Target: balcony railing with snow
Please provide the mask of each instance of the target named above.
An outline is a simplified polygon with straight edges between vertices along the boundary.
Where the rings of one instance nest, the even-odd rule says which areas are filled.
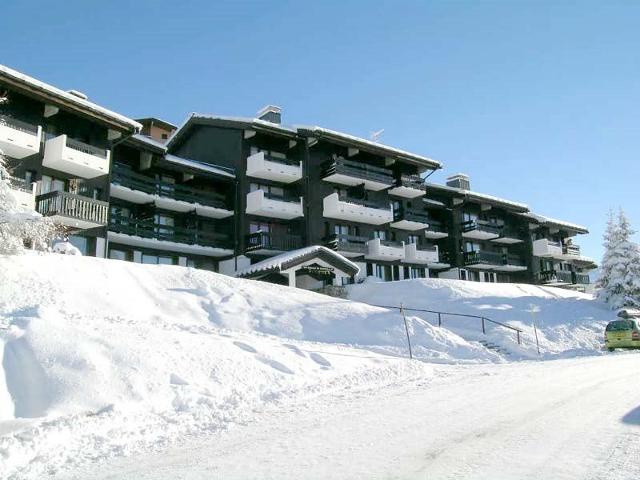
[[[323,199],[323,217],[330,218],[377,225],[393,222],[393,211],[390,204],[384,204],[345,197],[340,197],[338,193],[333,193]]]
[[[201,190],[189,186],[166,182],[136,172],[119,164],[115,163],[111,183],[114,190],[113,186],[119,186],[153,195],[164,197],[179,201],[214,207],[223,210],[230,210],[225,195],[217,192]]]
[[[257,152],[247,158],[247,176],[275,181],[285,183],[292,183],[302,178],[302,162],[273,156],[269,155],[264,152]]]
[[[272,194],[261,189],[259,189],[247,194],[246,214],[263,216],[282,219],[289,219],[298,218],[303,216],[303,201],[302,197],[295,197],[283,196]]]
[[[399,196],[406,198],[415,198],[423,196],[426,194],[426,185],[424,180],[418,175],[402,175],[395,179],[393,187],[387,191],[389,194]]]
[[[195,245],[225,249],[229,249],[233,247],[233,243],[228,235],[199,229],[171,226],[158,224],[152,221],[132,218],[118,215],[113,215],[110,220],[109,226],[109,230],[117,233],[144,238],[190,245]]]
[[[429,224],[429,217],[427,213],[423,211],[409,209],[407,208],[400,208],[394,211],[394,219],[390,226],[396,228],[404,230],[415,231],[426,228]]]
[[[368,259],[389,261],[402,260],[405,255],[404,244],[400,242],[387,241],[376,238],[367,241],[367,251],[364,257]]]
[[[544,238],[533,241],[533,252],[534,256],[543,257],[548,257],[561,258],[563,254],[563,250],[562,243],[560,242],[549,240]]]
[[[378,167],[361,162],[354,161],[343,158],[338,158],[324,163],[322,174],[323,180],[348,186],[363,185],[367,190],[377,191],[385,189],[393,185],[393,178],[392,171],[384,168]]]
[[[495,224],[481,220],[468,220],[461,223],[462,232],[462,236],[466,238],[481,240],[490,240],[500,237],[503,227],[502,225]]]
[[[263,250],[277,252],[295,250],[302,247],[302,238],[297,235],[275,232],[255,232],[246,236],[246,253],[254,252]]]
[[[6,155],[12,158],[21,159],[39,153],[42,135],[42,130],[41,126],[28,123],[9,116],[0,115],[0,150]]]
[[[404,261],[407,263],[422,264],[440,264],[439,251],[438,246],[423,247],[419,249],[417,244],[413,243],[409,244],[405,244],[405,257]]]
[[[327,237],[327,246],[347,256],[356,256],[365,254],[367,250],[367,243],[370,238],[361,236],[342,234],[335,234]]]
[[[45,152],[43,162],[43,166],[69,173],[82,178],[93,178],[108,174],[111,152],[107,149],[99,148],[71,138],[66,135],[61,135],[50,139],[45,142]]]
[[[109,203],[67,192],[58,191],[54,191],[36,196],[36,210],[44,216],[48,216],[53,217],[54,221],[70,227],[85,229],[107,225]]]

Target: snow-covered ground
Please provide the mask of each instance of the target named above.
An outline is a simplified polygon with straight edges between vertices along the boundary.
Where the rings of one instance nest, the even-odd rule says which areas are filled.
[[[415,352],[422,361],[408,361],[404,324],[399,312],[294,289],[179,267],[142,265],[82,257],[43,254],[0,258],[0,478],[33,478],[70,472],[126,455],[152,454],[180,443],[212,438],[221,440],[261,418],[289,411],[292,419],[329,402],[357,402],[360,397],[371,403],[406,388],[429,389],[446,378],[463,390],[467,377],[480,385],[485,377],[515,371],[522,364],[504,363],[511,359],[536,357],[528,310],[534,304],[544,357],[573,355],[577,352],[598,354],[604,322],[614,315],[588,296],[528,286],[481,285],[431,280],[353,286],[350,297],[381,304],[398,304],[459,312],[473,311],[523,328],[527,336],[519,347],[511,331],[489,330],[487,338],[512,353],[507,357],[482,347],[478,324],[454,324],[446,318],[443,329],[408,315]],[[432,412],[441,405],[434,391]],[[522,375],[535,376],[538,369]]]
[[[640,476],[640,400],[637,380],[638,354],[616,353],[608,356],[492,365],[437,366],[431,378],[413,380],[381,389],[328,395],[261,416],[256,422],[235,428],[205,440],[192,441],[163,453],[116,459],[97,469],[89,467],[60,476],[58,480],[172,480],[178,478],[197,480],[220,478],[231,480],[342,479],[463,480],[637,480]]]

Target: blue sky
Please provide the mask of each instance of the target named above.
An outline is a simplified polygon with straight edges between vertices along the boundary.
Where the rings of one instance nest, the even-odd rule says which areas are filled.
[[[634,226],[640,230],[638,191],[640,143],[640,2],[449,1],[433,2],[379,2],[331,1],[302,3],[270,1],[105,1],[69,0],[62,2],[3,0],[0,62],[60,87],[82,89],[94,101],[133,117],[156,116],[179,124],[190,111],[250,116],[268,102],[283,106],[285,123],[316,124],[366,137],[384,127],[382,142],[441,160],[446,167],[431,178],[442,182],[448,174],[464,172],[470,175],[473,189],[526,203],[538,213],[587,225],[592,234],[578,238],[585,254],[601,260],[601,237],[609,207],[624,207]]]

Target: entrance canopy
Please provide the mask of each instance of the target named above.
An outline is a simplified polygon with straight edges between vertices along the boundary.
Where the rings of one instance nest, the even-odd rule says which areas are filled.
[[[301,288],[314,289],[327,285],[342,285],[349,282],[342,279],[351,280],[358,272],[360,267],[343,256],[323,246],[311,246],[278,255],[259,262],[237,272],[236,276],[246,278],[259,279]]]

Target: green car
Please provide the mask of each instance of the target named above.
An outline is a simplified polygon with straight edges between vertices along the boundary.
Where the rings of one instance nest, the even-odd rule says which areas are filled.
[[[638,319],[628,318],[626,319],[617,320],[607,323],[605,334],[605,346],[609,351],[613,351],[616,348],[640,348],[640,328]]]

